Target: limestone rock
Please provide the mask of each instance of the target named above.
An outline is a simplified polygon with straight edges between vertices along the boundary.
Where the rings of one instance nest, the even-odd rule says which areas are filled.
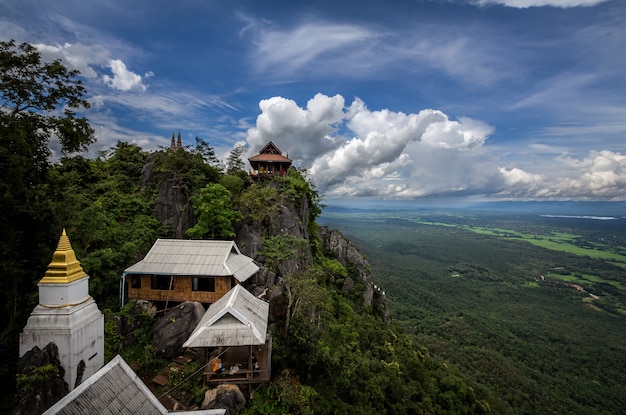
[[[17,364],[17,375],[20,388],[18,392],[18,405],[12,415],[37,415],[42,413],[68,393],[68,387],[63,378],[65,372],[59,361],[58,348],[54,343],[49,343],[43,350],[36,347],[24,354]]]
[[[231,384],[222,384],[213,389],[209,389],[205,394],[205,397],[201,406],[202,409],[226,409],[225,415],[233,415],[238,413],[240,409],[244,407],[247,401],[237,385]]]
[[[182,181],[173,173],[165,173],[159,180],[158,189],[158,193],[155,199],[155,215],[160,222],[171,227],[173,231],[173,236],[177,238],[185,238],[185,231],[196,224],[193,212],[192,203],[186,187]],[[155,161],[156,153],[152,153],[148,157],[142,169],[141,190],[146,191],[156,180],[156,176],[155,171],[156,165]]]
[[[153,346],[157,352],[164,358],[169,359],[175,358],[184,352],[182,345],[188,338],[205,313],[205,310],[201,303],[188,301],[166,312],[155,324],[153,328]]]
[[[155,215],[163,224],[171,226],[174,232],[174,237],[179,238],[185,238],[185,231],[190,227],[194,226],[195,222],[191,200],[184,190],[185,188],[179,179],[172,173],[165,174],[165,176],[155,199]]]
[[[134,301],[134,307],[129,310],[130,318],[116,314],[114,315],[105,315],[105,324],[109,323],[112,321],[115,326],[116,333],[120,335],[122,340],[122,346],[125,348],[130,348],[137,344],[138,340],[136,334],[136,330],[147,324],[146,320],[153,318],[156,312],[156,308],[151,302],[140,300]]]
[[[357,288],[362,289],[362,296],[364,305],[368,307],[373,306],[381,312],[383,320],[388,324],[391,320],[390,314],[386,304],[386,299],[383,291],[373,289],[370,274],[370,266],[368,262],[352,242],[344,237],[339,231],[330,229],[327,227],[321,227],[319,232],[322,240],[324,249],[337,259],[341,264],[354,271],[344,280],[343,287],[343,291],[349,294]]]

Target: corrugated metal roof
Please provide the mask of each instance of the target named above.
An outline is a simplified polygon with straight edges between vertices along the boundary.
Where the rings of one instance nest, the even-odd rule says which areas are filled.
[[[233,241],[199,240],[158,239],[147,254],[143,260],[131,266],[124,271],[127,274],[152,274],[171,275],[234,276],[238,281],[243,282],[258,271],[259,267],[254,264],[253,259],[240,253],[239,249]]]
[[[82,415],[89,414],[112,415],[157,415],[168,414],[167,410],[128,365],[121,356],[117,355],[110,362],[47,410],[43,415]],[[221,415],[225,414],[225,409],[213,409],[211,410],[187,411],[177,411],[176,415]]]
[[[167,410],[148,389],[121,357],[118,355],[106,365],[50,408],[43,415],[51,415],[116,414],[125,415],[149,415],[166,414]]]
[[[248,257],[244,255],[240,254],[235,254],[231,252],[228,257],[226,263],[226,267],[239,282],[243,282],[256,273],[260,268]]]
[[[267,325],[269,312],[269,304],[262,300],[258,299],[241,285],[237,285],[223,297],[211,305],[205,314],[183,346],[192,347],[238,346],[264,344],[266,340]]]

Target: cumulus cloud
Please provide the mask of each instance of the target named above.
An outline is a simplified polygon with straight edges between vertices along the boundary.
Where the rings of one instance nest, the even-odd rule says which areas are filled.
[[[141,76],[128,70],[124,62],[118,59],[110,60],[109,66],[114,76],[104,75],[103,78],[104,82],[114,89],[125,91],[136,89],[143,91],[147,89],[142,80]]]
[[[607,150],[597,151],[593,150],[583,159],[567,157],[557,158],[553,161],[562,167],[560,175],[531,174],[517,168],[507,169],[501,167],[501,172],[505,179],[506,187],[500,194],[516,197],[548,198],[557,199],[622,199],[626,193],[626,156],[619,153]]]
[[[307,168],[319,189],[331,196],[372,196],[409,197],[437,193],[458,193],[485,186],[494,181],[493,176],[499,176],[498,170],[491,164],[482,148],[494,128],[481,121],[468,118],[452,120],[442,111],[426,109],[412,115],[385,109],[371,112],[360,98],[347,105],[340,94],[333,97],[317,94],[303,109],[293,101],[278,96],[260,102],[261,113],[257,119],[256,126],[247,131],[252,154],[271,140],[299,166]],[[467,177],[470,170],[477,178],[471,179]]]
[[[519,8],[540,7],[547,6],[563,8],[580,7],[590,7],[612,0],[476,0],[474,3],[482,6],[496,4],[503,5],[508,7]]]
[[[344,141],[342,137],[336,135],[337,129],[347,116],[344,112],[345,99],[339,95],[332,97],[318,94],[307,102],[307,108],[300,108],[295,101],[280,97],[275,97],[260,101],[259,106],[261,113],[257,118],[255,127],[248,130],[247,140],[253,152],[258,150],[271,140],[285,153],[291,158],[302,165],[311,165],[319,155],[335,149]]]
[[[96,45],[89,46],[79,43],[65,43],[62,45],[52,45],[40,43],[34,45],[45,60],[59,59],[69,68],[79,71],[81,75],[87,78],[94,78],[98,77],[96,67],[104,65],[110,60],[110,53],[105,49]]]
[[[126,64],[120,59],[112,59],[110,51],[103,47],[98,45],[87,46],[80,43],[66,43],[62,45],[52,45],[40,43],[34,45],[46,60],[59,59],[69,68],[78,70],[82,76],[89,79],[101,77],[105,84],[116,90],[125,91],[134,90],[145,91],[147,88],[143,81],[141,76],[127,69]],[[104,67],[108,67],[112,75],[106,74],[100,75],[99,70]],[[153,76],[153,72],[149,71],[143,76],[147,78]]]
[[[440,110],[427,109],[408,114],[387,109],[372,111],[358,98],[348,105],[340,94],[332,97],[318,94],[301,107],[292,100],[276,97],[259,102],[261,113],[257,119],[256,126],[248,130],[247,140],[254,154],[270,140],[294,160],[294,165],[306,168],[317,187],[326,197],[356,197],[363,196],[397,198],[410,198],[440,195],[493,195],[504,198],[545,198],[554,199],[617,198],[626,194],[626,155],[606,150],[590,152],[585,158],[574,158],[555,154],[551,162],[555,167],[548,172],[531,172],[515,166],[505,167],[495,148],[490,148],[488,139],[495,131],[493,127],[480,120],[463,117],[454,120]]]

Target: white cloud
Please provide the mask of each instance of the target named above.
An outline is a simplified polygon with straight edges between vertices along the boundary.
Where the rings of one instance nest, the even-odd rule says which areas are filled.
[[[370,111],[362,100],[356,99],[348,107],[340,94],[333,97],[317,94],[303,109],[293,101],[278,96],[261,101],[256,127],[248,129],[248,140],[253,154],[270,139],[292,158],[296,166],[307,168],[315,184],[324,195],[332,198],[361,196],[407,198],[441,195],[494,195],[507,198],[550,198],[554,199],[623,198],[626,193],[626,156],[607,150],[590,152],[585,158],[573,158],[551,150],[551,169],[535,172],[515,166],[504,167],[496,148],[488,146],[488,138],[494,131],[493,127],[481,121],[464,117],[452,121],[444,112],[430,109],[411,114],[387,110]],[[545,153],[546,147],[538,144],[535,150]]]
[[[494,4],[497,4],[509,7],[518,8],[540,7],[547,6],[563,8],[580,7],[590,7],[612,0],[475,0],[474,3],[482,6]]]
[[[127,69],[126,64],[120,59],[112,59],[110,51],[103,47],[98,45],[93,45],[89,46],[79,43],[72,44],[68,43],[61,45],[52,45],[39,43],[34,45],[45,60],[59,59],[69,68],[78,70],[83,77],[90,79],[101,77],[98,70],[104,67],[109,67],[113,75],[105,74],[101,75],[102,79],[106,85],[116,90],[123,91],[136,90],[144,92],[147,88],[143,81],[141,76]],[[144,75],[147,78],[153,76],[153,72],[149,71]]]
[[[280,31],[262,27],[257,33],[255,59],[260,69],[275,73],[295,75],[300,70],[309,68],[313,62],[318,62],[317,69],[325,70],[319,66],[323,60],[329,71],[334,72],[338,69],[353,71],[359,66],[366,67],[371,67],[375,61],[368,59],[369,53],[375,45],[375,39],[382,35],[363,26],[322,22],[312,22],[300,25],[291,30]]]
[[[103,66],[110,60],[110,55],[109,51],[102,47],[95,45],[89,46],[79,43],[65,43],[62,45],[52,45],[40,43],[34,45],[45,60],[60,59],[68,68],[78,70],[83,77],[88,78],[95,78],[99,75],[94,67]]]
[[[506,188],[500,193],[507,196],[539,198],[568,199],[623,199],[626,192],[626,156],[612,151],[603,150],[589,152],[588,156],[582,159],[578,159],[567,157],[560,157],[553,161],[562,167],[560,174],[549,175],[531,174],[517,168],[508,169],[502,168],[501,171],[506,181]]]
[[[333,97],[317,94],[307,104],[307,108],[300,108],[295,101],[280,97],[275,97],[260,101],[259,106],[261,113],[257,118],[255,127],[248,130],[247,140],[251,147],[251,152],[257,151],[271,139],[284,153],[288,153],[290,158],[303,165],[310,165],[319,155],[336,148],[344,139],[336,136],[337,126],[344,121],[344,98],[338,94]]]
[[[485,186],[498,171],[494,168],[479,167],[478,158],[487,166],[488,162],[482,147],[493,128],[480,121],[467,118],[454,121],[441,111],[427,109],[415,114],[405,114],[388,110],[370,111],[362,100],[356,99],[346,108],[344,98],[339,95],[332,97],[318,94],[302,109],[293,101],[278,96],[260,102],[261,113],[258,117],[256,127],[248,130],[248,139],[253,153],[270,140],[293,159],[295,165],[307,168],[319,189],[331,196],[384,195],[396,197],[468,191],[468,171],[475,168],[477,178],[473,180],[474,187]],[[474,161],[474,168],[468,161]]]
[[[113,78],[108,75],[104,75],[103,79],[106,84],[115,89],[123,91],[128,91],[133,89],[137,89],[143,91],[147,89],[142,80],[141,76],[132,72],[127,69],[125,63],[118,59],[110,60],[109,66],[113,74]]]
[[[470,30],[465,30],[455,25],[420,21],[419,25],[399,25],[390,29],[384,29],[379,25],[364,23],[338,23],[321,19],[308,19],[288,28],[276,28],[268,22],[255,20],[246,16],[241,16],[246,25],[242,33],[252,38],[254,69],[262,72],[267,79],[282,83],[303,79],[334,78],[344,76],[351,78],[376,79],[394,79],[401,72],[403,76],[416,77],[434,70],[473,87],[492,84],[504,78],[515,77],[520,70],[513,57],[502,59],[502,55],[510,55],[510,45],[508,37],[505,33],[477,25]]]

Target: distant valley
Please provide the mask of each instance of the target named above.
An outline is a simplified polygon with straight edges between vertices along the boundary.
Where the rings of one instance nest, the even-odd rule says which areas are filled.
[[[328,206],[319,220],[320,224],[339,229],[361,249],[371,263],[373,281],[386,291],[393,314],[429,353],[454,365],[467,382],[481,393],[492,396],[498,407],[493,409],[495,413],[579,413],[616,414],[626,407],[626,248],[625,203],[528,203],[485,204],[461,208],[412,207],[399,209],[395,206],[358,209],[342,206]]]

